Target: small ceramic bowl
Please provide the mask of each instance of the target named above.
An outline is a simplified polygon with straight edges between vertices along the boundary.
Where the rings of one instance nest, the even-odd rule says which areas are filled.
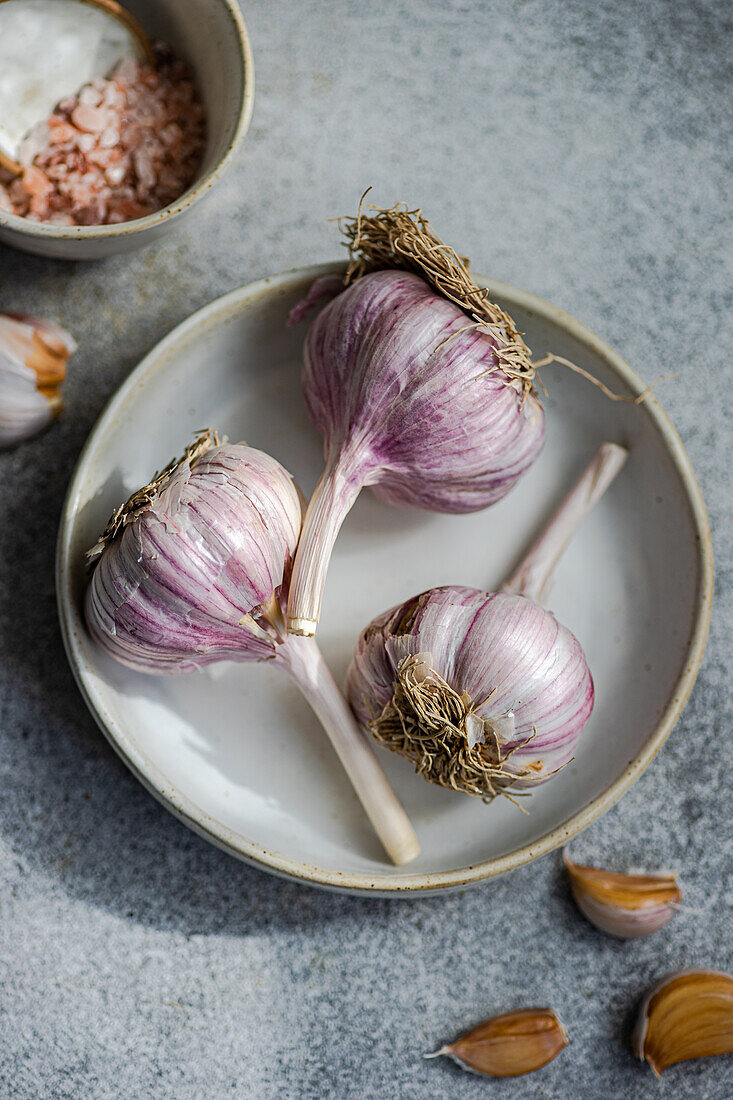
[[[99,259],[133,250],[149,243],[172,230],[200,199],[210,191],[230,162],[247,129],[252,112],[254,93],[254,67],[249,39],[237,0],[125,0],[125,5],[139,21],[151,38],[164,41],[192,66],[207,114],[208,140],[199,174],[193,185],[174,203],[147,217],[116,225],[65,227],[37,223],[0,211],[0,241],[25,251],[49,257],[72,260]]]

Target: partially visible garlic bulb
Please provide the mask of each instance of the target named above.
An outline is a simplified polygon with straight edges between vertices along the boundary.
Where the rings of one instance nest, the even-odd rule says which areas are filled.
[[[544,442],[544,414],[533,386],[534,371],[529,353],[512,321],[473,281],[462,260],[435,236],[419,212],[397,207],[354,219],[343,227],[351,242],[350,283],[312,321],[304,345],[303,393],[311,419],[324,437],[325,470],[308,505],[288,603],[288,630],[306,636],[316,633],[327,569],[339,529],[363,487],[369,486],[379,498],[393,505],[456,514],[480,510],[502,499],[538,456]],[[334,294],[333,279],[316,282],[305,304]],[[303,303],[293,313],[296,321],[304,315]]]
[[[54,323],[23,314],[3,313],[0,317],[0,448],[12,447],[36,435],[51,423],[61,412],[63,405],[60,388],[65,376],[67,360],[76,349],[76,345],[69,333]]]
[[[578,908],[593,925],[612,936],[624,939],[644,937],[664,927],[678,911],[682,896],[675,874],[667,872],[627,874],[615,873],[597,867],[575,864],[564,851],[563,857],[570,879],[572,892]]]
[[[570,760],[593,707],[595,687],[579,641],[534,599],[543,590],[562,549],[584,515],[596,503],[623,464],[628,452],[614,444],[603,445],[519,566],[505,590],[494,594],[466,587],[446,586],[429,590],[378,616],[362,631],[347,677],[347,695],[358,718],[378,742],[411,761],[418,773],[434,784],[484,798],[530,789],[550,778]]]
[[[131,668],[147,674],[187,672],[221,660],[245,662],[267,661],[293,679],[322,723],[383,845],[394,863],[407,863],[420,852],[416,836],[363,732],[359,728],[313,640],[287,636],[284,615],[292,559],[300,533],[302,498],[291,476],[275,459],[244,444],[220,445],[215,433],[203,432],[184,453],[116,512],[90,556],[94,569],[86,596],[86,618],[91,635],[112,657]]]
[[[644,999],[640,1008],[633,1037],[633,1052],[642,1060],[647,1062],[658,1077],[667,1068],[680,1062],[693,1059],[733,1053],[733,976],[719,971],[688,969],[668,974],[653,986]]]

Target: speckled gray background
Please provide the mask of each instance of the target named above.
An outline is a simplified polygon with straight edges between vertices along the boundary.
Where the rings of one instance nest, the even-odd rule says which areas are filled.
[[[66,389],[69,411],[53,431],[0,461],[0,1094],[20,1098],[312,1098],[659,1097],[659,1086],[627,1050],[634,1005],[652,978],[679,965],[731,966],[731,712],[726,671],[731,641],[730,345],[723,346],[731,284],[724,126],[730,91],[730,8],[723,2],[495,0],[491,2],[254,0],[245,9],[255,51],[258,85],[253,124],[236,166],[181,235],[138,255],[95,265],[61,264],[0,250],[0,305],[59,316],[81,340]],[[653,766],[617,807],[576,841],[576,854],[610,863],[681,867],[691,910],[646,942],[623,944],[599,936],[575,913],[556,854],[486,887],[425,901],[366,901],[312,891],[246,868],[189,833],[148,795],[117,760],[89,718],[68,670],[56,624],[52,574],[55,533],[65,487],[82,443],[108,397],[153,344],[194,309],[245,281],[337,254],[328,216],[349,211],[368,182],[385,205],[401,197],[423,204],[442,235],[471,256],[476,269],[543,295],[595,329],[648,377],[673,369],[680,377],[659,391],[689,450],[707,498],[717,551],[717,599],[706,660],[685,715]],[[487,1082],[421,1055],[490,1013],[533,1002],[553,1004],[567,1024],[572,1044],[554,1064],[521,1082]],[[662,1096],[721,1099],[733,1096],[733,1059],[670,1070]]]

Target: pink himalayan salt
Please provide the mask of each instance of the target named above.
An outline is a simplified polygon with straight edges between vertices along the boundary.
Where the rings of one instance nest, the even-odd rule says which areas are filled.
[[[25,173],[19,178],[0,184],[0,209],[34,221],[57,225],[116,224],[146,216],[175,201],[192,184],[202,159],[205,137],[205,115],[185,64],[171,58],[164,48],[158,48],[159,68],[125,57],[108,80],[97,76],[75,96],[60,101],[52,115],[27,135],[21,155]]]
[[[80,103],[71,113],[71,120],[74,126],[79,130],[86,131],[92,133],[98,133],[104,130],[108,123],[108,109],[95,107]]]

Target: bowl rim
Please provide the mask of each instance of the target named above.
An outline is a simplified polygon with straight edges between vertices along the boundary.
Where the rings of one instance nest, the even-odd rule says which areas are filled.
[[[244,839],[211,818],[187,796],[175,790],[105,713],[102,705],[84,676],[84,663],[75,629],[76,610],[71,587],[70,541],[76,513],[76,503],[89,476],[92,447],[114,419],[132,390],[170,362],[172,348],[200,326],[208,325],[266,294],[277,294],[326,274],[344,271],[344,263],[331,263],[298,268],[250,283],[212,301],[179,324],[150,351],[115,392],[90,433],[74,469],[61,514],[56,557],[56,591],[61,630],[71,669],[88,707],[108,741],[140,781],[164,805],[195,832],[240,859],[275,874],[334,890],[373,896],[417,896],[464,887],[504,874],[564,845],[613,806],[643,773],[661,748],[679,718],[699,672],[710,624],[713,583],[713,552],[706,507],[694,472],[677,431],[654,394],[649,395],[639,410],[651,418],[664,441],[681,480],[697,537],[699,577],[694,620],[686,660],[652,735],[621,775],[583,808],[543,836],[504,855],[466,866],[440,872],[401,874],[332,871],[294,859]],[[540,297],[497,280],[475,275],[476,282],[501,298],[564,328],[576,339],[597,355],[635,396],[648,387],[621,356],[583,324]]]
[[[34,222],[20,216],[0,210],[0,228],[6,228],[27,237],[73,241],[107,240],[131,236],[161,225],[178,216],[198,202],[212,187],[230,164],[249,126],[253,110],[255,83],[254,60],[248,32],[237,0],[216,0],[228,13],[239,44],[243,78],[236,127],[224,153],[207,173],[173,203],[145,217],[113,225],[73,226],[57,226],[41,222]]]

